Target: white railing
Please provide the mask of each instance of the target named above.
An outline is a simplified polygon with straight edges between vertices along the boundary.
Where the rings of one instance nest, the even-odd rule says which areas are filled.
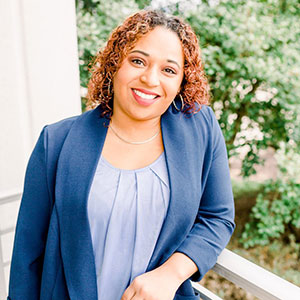
[[[215,266],[213,267],[213,271],[247,291],[262,300],[300,300],[300,288],[266,270],[234,253],[226,249],[225,248],[219,257]],[[2,235],[15,231],[13,226],[8,228],[0,231],[0,299],[6,299],[7,289],[7,284],[5,279],[4,268],[10,265],[10,261],[3,261]],[[201,295],[201,299],[206,300],[222,300],[222,299],[198,283],[192,283],[195,290],[197,290]],[[8,195],[0,195],[0,207],[5,204],[17,201],[20,199],[22,193],[16,192]]]
[[[5,282],[4,267],[2,260],[3,255],[2,254],[2,250],[1,239],[0,240],[0,299],[6,299],[6,286]],[[1,235],[0,237],[1,238]]]
[[[10,248],[6,241],[5,237],[10,234],[12,235],[15,230],[15,225],[17,213],[18,203],[20,200],[22,195],[20,191],[11,191],[7,193],[0,193],[0,210],[1,214],[0,227],[0,299],[6,299],[7,293],[7,281],[5,277],[5,271],[10,265],[10,259],[5,259],[4,256],[7,257],[9,256],[4,254],[11,249]],[[13,203],[17,204],[13,207],[10,207],[15,204]],[[11,210],[15,210],[12,212]],[[2,241],[5,240],[5,242]]]
[[[212,270],[218,274],[262,300],[300,300],[300,288],[297,286],[287,281],[255,264],[228,250],[224,249],[218,259],[216,264]],[[193,283],[193,287],[200,292],[202,300],[220,300],[220,298],[213,294],[198,283]]]

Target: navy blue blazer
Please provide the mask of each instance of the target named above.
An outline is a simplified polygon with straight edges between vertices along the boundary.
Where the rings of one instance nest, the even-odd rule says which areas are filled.
[[[25,179],[24,190],[17,223],[11,267],[8,300],[97,300],[97,289],[95,265],[87,212],[87,200],[94,174],[107,132],[108,121],[100,116],[101,112],[99,107],[78,116],[66,119],[51,125],[45,126],[37,142],[28,164]],[[170,202],[165,220],[147,270],[152,270],[162,264],[175,252],[184,253],[196,263],[198,270],[190,279],[198,282],[208,270],[213,267],[219,254],[228,242],[234,229],[234,206],[225,143],[218,123],[210,107],[204,106],[199,113],[187,117],[170,106],[161,119],[161,125],[170,185]],[[174,300],[193,300],[200,299],[200,295],[195,295],[189,279],[179,287]]]

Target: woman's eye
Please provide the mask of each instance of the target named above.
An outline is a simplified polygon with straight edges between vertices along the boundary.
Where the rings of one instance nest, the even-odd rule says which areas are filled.
[[[169,68],[165,68],[165,72],[169,73],[170,74],[176,74],[176,73],[173,69]]]
[[[144,65],[144,62],[140,59],[132,59],[131,62],[138,65]]]

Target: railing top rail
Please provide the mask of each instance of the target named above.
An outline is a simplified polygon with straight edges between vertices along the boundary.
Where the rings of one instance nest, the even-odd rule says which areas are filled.
[[[5,203],[10,202],[16,201],[20,199],[22,195],[22,192],[19,190],[12,190],[8,191],[0,191],[0,205]]]
[[[192,286],[199,292],[200,292],[201,296],[201,300],[222,300],[222,298],[221,298],[210,291],[200,284],[195,282],[192,282]]]
[[[293,284],[266,270],[261,267],[226,249],[224,249],[218,259],[216,264],[213,269],[218,274],[239,286],[262,300],[293,300],[300,299],[300,288]]]

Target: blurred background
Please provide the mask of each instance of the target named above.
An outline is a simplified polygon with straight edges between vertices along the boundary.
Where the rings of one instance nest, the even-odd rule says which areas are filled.
[[[191,25],[198,37],[212,94],[211,105],[214,110],[224,134],[228,151],[236,209],[236,230],[227,248],[300,287],[300,115],[300,0],[234,0],[230,1],[130,0],[78,0],[68,6],[59,2],[53,8],[56,20],[51,19],[50,8],[45,8],[44,18],[49,18],[49,25],[56,27],[55,36],[50,36],[45,28],[37,28],[30,20],[30,12],[20,14],[25,26],[18,24],[19,34],[26,37],[19,43],[26,55],[26,65],[20,64],[24,70],[19,82],[27,81],[29,87],[22,89],[26,92],[15,97],[19,99],[17,123],[26,110],[25,124],[19,126],[24,133],[19,140],[23,148],[23,158],[17,184],[11,185],[12,180],[16,181],[14,167],[8,169],[4,161],[13,160],[11,146],[8,151],[1,150],[0,202],[7,203],[8,195],[15,195],[14,207],[0,212],[0,221],[3,244],[9,245],[2,255],[8,257],[4,264],[7,281],[13,235],[13,231],[2,224],[10,222],[14,227],[26,162],[42,125],[85,110],[86,86],[90,75],[88,69],[93,56],[103,47],[111,31],[129,15],[140,9],[151,7],[182,17]],[[257,299],[210,271],[200,282],[224,299]],[[42,52],[33,47],[28,50],[26,42],[31,36],[25,33],[31,25],[43,41]],[[11,114],[12,88],[5,93],[0,91],[2,111],[1,116]],[[6,76],[15,69],[8,67],[10,53],[4,54],[1,48],[0,67],[5,66],[5,72],[1,71],[0,84],[4,87]],[[16,148],[16,137],[12,140],[7,137],[9,124],[2,118],[1,148],[11,144]],[[68,18],[77,20],[77,31],[72,21],[67,29],[59,26]],[[9,11],[26,11],[26,6],[10,6]],[[26,70],[31,68],[30,59],[38,66],[26,77]],[[0,29],[0,37],[8,35],[7,30]],[[48,73],[43,71],[47,63],[52,71]],[[74,51],[74,46],[78,41],[78,53]],[[7,5],[1,0],[0,9]],[[79,59],[79,72],[75,67]],[[21,76],[17,71],[11,76]],[[50,95],[44,91],[54,91]],[[38,58],[42,64],[36,64]]]

